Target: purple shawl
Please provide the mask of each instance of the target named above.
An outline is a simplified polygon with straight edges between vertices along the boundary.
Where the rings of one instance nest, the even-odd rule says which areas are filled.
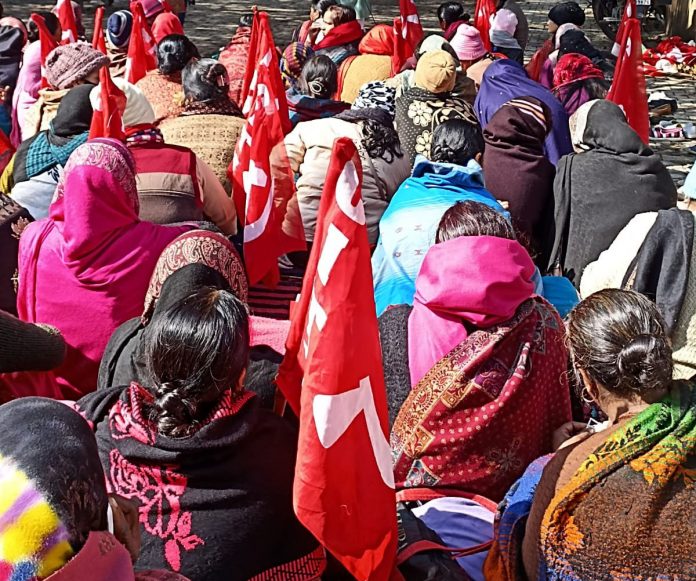
[[[545,103],[551,111],[552,123],[552,128],[545,140],[546,156],[554,166],[562,156],[572,152],[572,148],[567,115],[561,103],[555,98],[551,92],[538,83],[530,79],[520,64],[508,59],[502,59],[494,62],[489,66],[484,74],[479,91],[474,104],[475,112],[483,129],[502,105],[512,99],[519,97],[533,97]]]

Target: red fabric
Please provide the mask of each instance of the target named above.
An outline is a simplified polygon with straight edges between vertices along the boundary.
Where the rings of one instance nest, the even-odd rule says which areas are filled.
[[[65,44],[75,42],[77,41],[79,36],[78,33],[77,24],[71,0],[58,0],[56,7],[56,14],[60,23],[62,31],[62,43]]]
[[[457,31],[460,26],[465,24],[469,25],[469,21],[459,20],[449,25],[444,33],[445,39],[449,41],[453,38]]]
[[[401,29],[402,36],[410,50],[415,53],[416,48],[423,38],[424,34],[415,2],[412,0],[400,0],[399,5],[400,9]]]
[[[403,37],[401,18],[395,17],[393,23],[394,45],[394,51],[392,55],[392,73],[393,75],[401,71],[405,63],[414,56],[414,52]]]
[[[623,39],[626,32],[626,22],[628,18],[637,18],[637,9],[635,0],[626,0],[622,18],[620,22],[612,49],[612,54],[616,57],[618,57]]]
[[[593,78],[604,79],[604,74],[587,56],[575,53],[569,53],[561,57],[558,61],[554,69],[553,84],[553,88],[559,88],[569,83]]]
[[[128,47],[125,78],[130,83],[134,84],[141,79],[151,70],[157,68],[156,51],[156,44],[151,30],[147,22],[140,2],[134,1],[130,5],[130,9],[133,16],[133,21],[131,34]]]
[[[387,24],[377,24],[367,32],[360,42],[358,49],[360,54],[385,55],[392,55],[394,48],[393,30]]]
[[[313,47],[315,51],[322,49],[331,48],[354,42],[362,38],[363,34],[363,30],[358,20],[353,20],[337,26],[331,29],[322,40]]]
[[[424,260],[417,278],[413,309],[409,317],[409,363],[412,385],[416,385],[434,365],[468,337],[468,329],[487,328],[511,319],[522,302],[530,298],[534,292],[533,276],[536,269],[527,251],[516,241],[486,236],[463,236],[431,247]]]
[[[645,78],[643,71],[641,48],[641,28],[640,21],[635,18],[629,18],[625,24],[623,37],[611,87],[606,98],[621,107],[625,114],[628,122],[646,144],[649,140],[649,114]]]
[[[170,12],[163,12],[156,17],[152,25],[152,33],[157,44],[168,35],[175,34],[184,35],[184,29],[178,17],[174,14]]]
[[[495,0],[476,0],[474,26],[480,31],[482,41],[486,50],[490,52],[492,48],[489,35],[491,17],[496,13],[496,4]]]
[[[244,228],[244,253],[250,285],[262,281],[274,287],[279,281],[277,258],[290,251],[304,250],[306,246],[301,223],[293,224],[284,230],[285,215],[288,204],[295,193],[294,178],[283,144],[284,135],[291,129],[284,86],[280,73],[278,58],[267,13],[256,11],[254,15],[247,68],[249,82],[245,84],[243,112],[248,119],[237,144],[233,161],[228,170],[228,176],[233,186],[233,194],[238,216]],[[274,175],[271,180],[271,154],[273,150]]]
[[[229,78],[229,95],[231,100],[241,107],[243,103],[242,98],[247,64],[249,57],[251,34],[251,28],[247,27],[239,27],[227,45],[221,52],[218,61],[226,68]]]
[[[8,136],[6,136],[4,132],[0,131],[0,172],[4,171],[12,156],[15,152],[15,149],[12,145]]]
[[[525,68],[528,75],[533,81],[540,82],[541,74],[544,64],[549,56],[555,49],[553,36],[545,41],[543,45],[536,51]]]
[[[107,54],[103,25],[103,21],[105,9],[104,6],[99,6],[96,10],[95,15],[93,36],[92,43],[93,48],[100,51],[104,54]]]
[[[125,94],[115,84],[110,76],[109,67],[102,67],[99,71],[99,100],[94,110],[89,135],[89,139],[100,138],[112,138],[121,141],[125,141],[125,136],[122,116],[126,106],[127,99]]]
[[[53,36],[46,26],[43,17],[37,14],[31,14],[30,19],[36,24],[39,31],[40,46],[41,52],[41,87],[45,88],[50,86],[46,78],[45,71],[45,62],[48,55],[58,44]]]
[[[358,579],[386,581],[393,571],[397,538],[392,466],[389,446],[385,436],[388,424],[385,388],[374,299],[369,248],[361,191],[362,171],[355,145],[347,137],[335,140],[321,200],[316,235],[298,304],[294,310],[285,358],[279,371],[278,384],[300,419],[300,428],[294,491],[295,511],[301,522]]]

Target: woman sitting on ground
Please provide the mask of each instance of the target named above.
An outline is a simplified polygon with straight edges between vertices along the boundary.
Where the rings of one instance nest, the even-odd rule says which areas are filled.
[[[182,71],[193,58],[200,58],[197,48],[185,35],[171,35],[158,44],[157,49],[158,68],[150,72],[136,83],[139,89],[143,92],[155,111],[155,124],[159,124],[164,120],[178,117],[184,111],[184,93],[182,85]]]
[[[30,224],[22,233],[19,250],[19,284],[17,304],[19,316],[24,321],[50,324],[58,328],[66,341],[67,351],[64,363],[53,372],[55,386],[64,398],[73,400],[95,389],[100,359],[111,334],[123,322],[140,313],[150,277],[159,256],[168,243],[193,227],[189,226],[161,226],[139,220],[134,162],[124,144],[110,139],[94,139],[77,148],[70,157],[47,218]]]
[[[293,128],[300,122],[331,117],[350,108],[350,104],[332,99],[337,90],[337,67],[330,58],[324,55],[317,55],[308,59],[303,68],[297,85],[286,90],[289,118]]]
[[[381,341],[388,345],[398,341],[402,348],[384,352],[387,373],[408,368],[408,388],[401,387],[396,394],[390,394],[390,404],[399,411],[390,433],[397,490],[425,489],[442,490],[446,498],[433,500],[418,508],[421,518],[450,547],[464,547],[491,539],[493,512],[482,513],[477,504],[454,493],[481,495],[497,503],[533,459],[552,450],[552,432],[571,419],[570,396],[566,375],[567,354],[563,339],[563,323],[554,308],[535,294],[534,265],[527,251],[516,240],[511,224],[499,213],[484,204],[469,201],[458,203],[445,213],[439,225],[435,245],[427,252],[417,278],[414,305],[394,307],[380,317]],[[474,579],[482,579],[481,570],[485,554],[458,560]]]
[[[103,389],[77,402],[82,412],[95,426],[101,459],[112,491],[139,502],[143,544],[136,568],[168,568],[194,579],[213,581],[240,581],[299,574],[320,576],[323,566],[323,550],[295,517],[292,506],[292,490],[297,436],[285,420],[260,408],[255,396],[242,387],[249,354],[249,321],[245,305],[230,292],[205,287],[169,306],[148,325],[144,335],[145,355],[150,383]]]
[[[586,400],[594,402],[609,420],[591,431],[582,424],[569,424],[559,431],[556,444],[564,443],[555,455],[537,460],[506,497],[494,547],[485,568],[488,578],[505,581],[516,579],[604,579],[610,571],[624,579],[691,579],[695,572],[691,556],[696,539],[694,499],[696,491],[693,473],[696,454],[696,400],[692,382],[672,381],[672,352],[663,321],[654,304],[638,293],[611,289],[592,294],[573,310],[567,321],[567,340],[573,365]],[[565,442],[580,428],[581,432]]]
[[[558,162],[554,184],[555,216],[549,223],[545,242],[546,270],[550,272],[563,272],[578,288],[584,268],[607,249],[619,233],[636,214],[674,207],[677,202],[677,192],[669,173],[658,155],[651,150],[628,124],[622,110],[615,104],[605,100],[593,100],[581,106],[571,119],[573,146],[577,152],[566,156]]]
[[[185,103],[183,112],[176,118],[170,118],[161,123],[160,128],[166,144],[178,145],[190,148],[200,158],[210,166],[227,191],[232,191],[227,175],[227,170],[233,158],[236,144],[245,122],[241,109],[229,97],[229,85],[227,72],[224,66],[212,59],[193,59],[184,69],[182,75]]]
[[[430,161],[423,157],[418,157],[411,176],[403,182],[389,204],[379,223],[379,238],[372,260],[372,265],[377,313],[381,314],[389,305],[412,304],[415,289],[415,280],[425,255],[434,242],[438,225],[445,211],[458,201],[473,200],[487,205],[499,212],[506,212],[484,185],[482,169],[480,165],[484,148],[484,141],[478,126],[456,118],[439,125],[435,130],[430,152]]]

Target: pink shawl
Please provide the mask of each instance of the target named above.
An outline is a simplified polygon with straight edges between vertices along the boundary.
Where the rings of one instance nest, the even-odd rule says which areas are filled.
[[[26,48],[23,57],[23,61],[12,97],[12,125],[11,142],[16,149],[23,140],[23,127],[26,113],[37,100],[41,86],[41,78],[40,41],[35,41]]]
[[[414,387],[434,365],[467,338],[470,331],[500,324],[512,318],[520,305],[534,294],[533,276],[536,269],[526,250],[516,241],[490,236],[464,236],[435,245],[427,252],[416,281],[416,293],[408,324],[408,346],[411,381]]]
[[[68,346],[65,362],[53,372],[64,399],[75,399],[95,389],[100,359],[110,336],[118,325],[140,314],[151,274],[162,251],[172,240],[194,226],[168,227],[140,221],[133,161],[126,147],[115,140],[97,139],[78,147],[68,161],[63,178],[56,191],[56,197],[49,210],[49,217],[29,225],[20,239],[19,264],[18,314],[23,321],[53,324],[62,332]]]

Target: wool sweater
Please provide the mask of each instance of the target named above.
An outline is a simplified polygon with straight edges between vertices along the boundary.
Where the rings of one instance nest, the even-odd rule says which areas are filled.
[[[173,119],[166,120],[159,126],[166,143],[188,147],[200,158],[209,165],[228,193],[231,191],[231,185],[227,177],[227,169],[233,158],[235,147],[245,122],[244,118],[227,115],[213,114],[200,114],[196,115],[183,115]]]

